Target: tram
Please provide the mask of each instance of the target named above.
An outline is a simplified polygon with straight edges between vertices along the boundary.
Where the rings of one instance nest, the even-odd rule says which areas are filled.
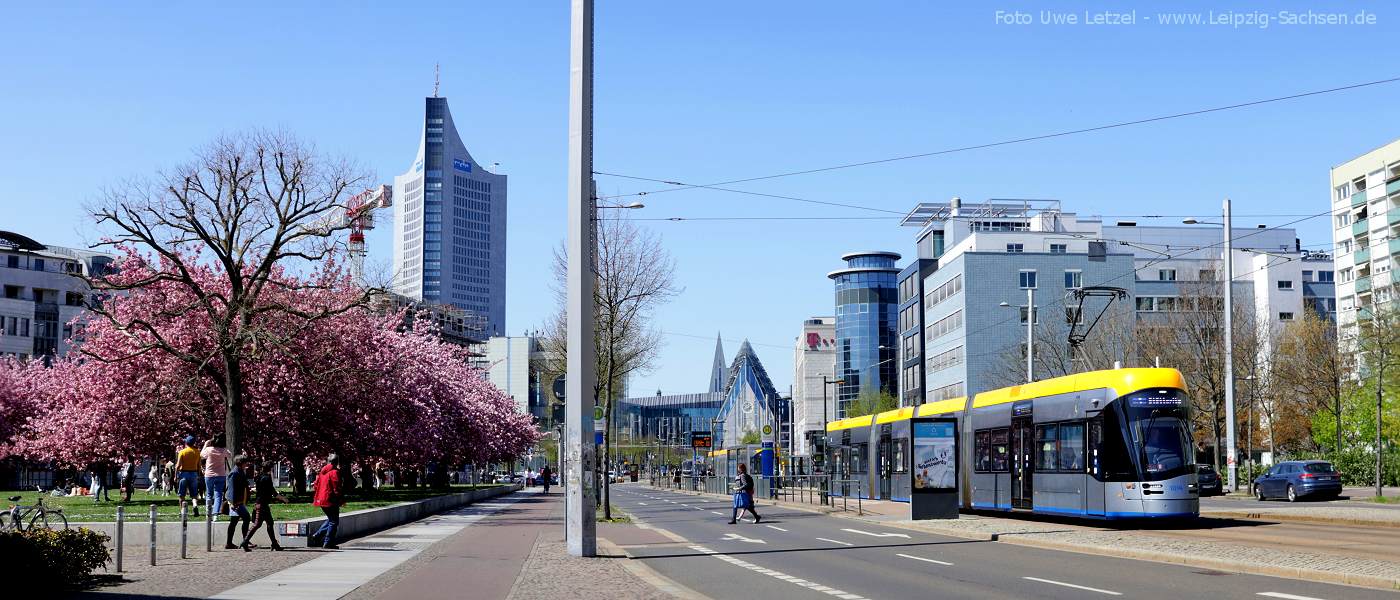
[[[1104,519],[1194,517],[1200,513],[1185,381],[1177,369],[1130,368],[1087,372],[984,392],[969,398],[956,398],[828,423],[826,434],[827,460],[833,473],[832,494],[908,502],[911,488],[910,425],[912,417],[955,417],[959,428],[959,496],[962,509],[1038,513]]]

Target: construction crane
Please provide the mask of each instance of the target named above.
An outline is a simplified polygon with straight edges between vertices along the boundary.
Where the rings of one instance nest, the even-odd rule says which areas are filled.
[[[374,210],[392,206],[392,191],[388,185],[380,185],[366,190],[348,198],[344,204],[307,227],[321,235],[327,235],[331,232],[346,229],[350,231],[347,247],[351,272],[357,283],[364,284],[365,232],[374,228]]]

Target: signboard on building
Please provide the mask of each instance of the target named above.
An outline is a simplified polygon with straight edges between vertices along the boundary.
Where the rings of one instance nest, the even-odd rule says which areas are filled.
[[[712,448],[713,441],[711,432],[705,431],[707,432],[691,432],[691,445],[693,449],[708,449]]]

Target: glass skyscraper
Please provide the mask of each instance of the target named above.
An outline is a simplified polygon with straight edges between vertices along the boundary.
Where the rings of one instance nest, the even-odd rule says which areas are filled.
[[[423,128],[416,159],[408,172],[394,178],[395,209],[394,290],[401,295],[430,304],[450,305],[469,312],[482,322],[483,336],[503,336],[505,321],[506,213],[507,177],[488,171],[468,153],[455,127],[446,97],[427,97]]]
[[[897,291],[899,269],[895,265],[902,255],[892,252],[866,251],[846,254],[841,257],[847,263],[846,267],[827,274],[835,283],[836,324],[836,378],[844,380],[844,384],[836,385],[836,419],[845,418],[848,404],[865,392],[884,390],[892,394],[898,394],[896,337],[898,296]]]

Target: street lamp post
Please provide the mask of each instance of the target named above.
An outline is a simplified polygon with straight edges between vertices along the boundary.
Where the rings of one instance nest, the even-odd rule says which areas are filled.
[[[596,557],[596,539],[594,463],[597,450],[590,437],[591,406],[596,400],[596,353],[594,335],[597,308],[594,300],[596,253],[596,205],[592,178],[593,88],[593,0],[571,0],[570,85],[568,148],[568,228],[566,323],[566,442],[563,454],[565,467],[565,533],[567,550],[571,556]]]
[[[1035,287],[1027,287],[1027,313],[1026,322],[1027,326],[1026,339],[1026,380],[1029,384],[1034,381],[1034,326],[1036,319],[1036,314],[1034,302]],[[1002,302],[998,306],[1005,307],[1012,306],[1007,302]]]
[[[1223,202],[1223,223],[1216,223],[1187,219],[1182,222],[1188,224],[1203,224],[1222,225],[1224,234],[1224,259],[1225,264],[1223,322],[1225,386],[1226,424],[1226,460],[1229,486],[1232,492],[1238,490],[1237,473],[1235,406],[1234,398],[1233,337],[1232,323],[1233,319],[1233,309],[1232,286],[1234,277],[1233,268],[1231,201],[1227,197]]]

